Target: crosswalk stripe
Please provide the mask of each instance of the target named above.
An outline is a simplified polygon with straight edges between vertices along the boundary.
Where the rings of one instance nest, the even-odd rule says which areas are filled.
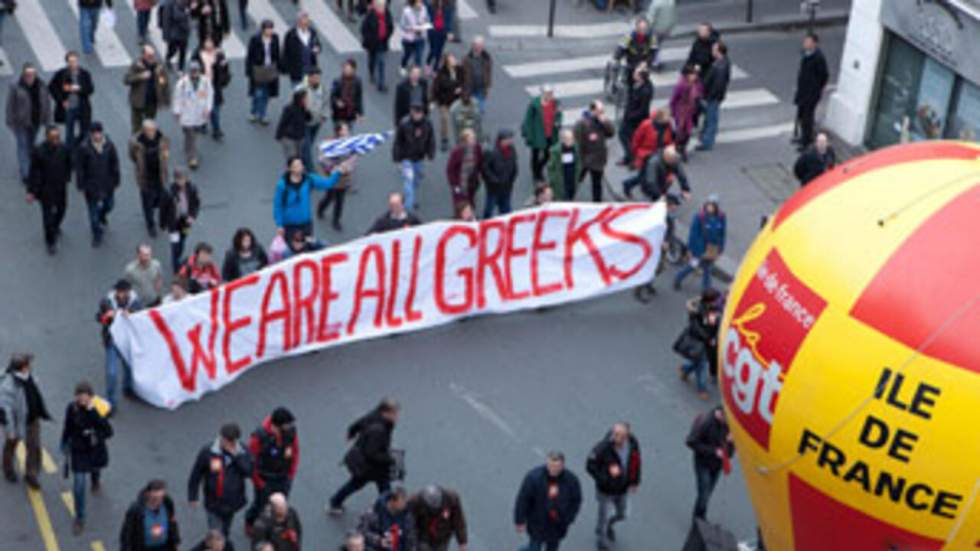
[[[611,53],[607,55],[599,55],[515,64],[503,66],[504,71],[513,78],[526,78],[590,70],[602,70],[612,58]],[[683,61],[687,59],[687,50],[680,48],[669,48],[662,52],[659,60],[665,63],[676,61]],[[651,77],[655,86],[659,86],[675,82],[678,74],[673,71],[665,71],[661,73],[652,73]],[[731,65],[731,79],[742,79],[748,76],[746,72],[736,65]]]
[[[14,70],[11,64],[11,62],[7,54],[3,48],[0,48],[0,62],[2,62],[2,65],[0,65],[0,77],[8,77],[14,75]]]
[[[159,26],[157,18],[158,9],[154,8],[151,12],[150,19],[148,26],[148,31],[149,39],[157,50],[159,57],[164,57],[166,50],[166,44],[162,36],[162,32]],[[127,4],[135,14],[134,0],[127,0]]]
[[[604,79],[583,79],[575,81],[559,82],[552,85],[555,91],[555,95],[560,98],[587,95],[596,95],[603,91]],[[657,73],[651,75],[651,81],[655,88],[672,88],[677,82],[678,78],[675,73]],[[527,85],[524,89],[531,95],[536,95],[540,92],[541,84]],[[733,70],[731,74],[731,80],[739,80],[747,78],[747,74],[742,70],[737,71]]]
[[[99,24],[96,31],[96,37],[95,50],[103,65],[109,67],[121,67],[131,65],[132,59],[126,49],[116,32],[111,28],[104,24]],[[65,0],[71,8],[77,19],[80,17],[78,3],[73,0]]]
[[[361,49],[360,41],[334,11],[327,6],[325,2],[315,1],[303,3],[304,7],[315,25],[320,29],[322,37],[328,41],[335,51],[341,54],[356,52]]]
[[[39,2],[35,1],[20,2],[14,16],[22,30],[38,60],[41,69],[46,72],[56,71],[64,64],[64,58],[67,50]]]
[[[272,6],[268,0],[251,0],[248,5],[248,9],[254,19],[258,22],[267,19],[272,21],[276,32],[282,39],[289,28],[286,22]]]
[[[221,48],[224,52],[227,59],[244,59],[247,52],[244,42],[232,31],[222,39]]]
[[[466,0],[457,0],[457,5],[458,15],[460,19],[475,19],[479,17],[479,14],[468,4]]]
[[[632,28],[628,22],[612,22],[606,23],[575,25],[554,25],[554,36],[562,38],[598,38],[612,36],[626,35]],[[547,26],[543,25],[490,25],[489,30],[490,36],[504,38],[547,36]]]
[[[793,122],[786,122],[772,125],[739,129],[734,130],[720,131],[716,138],[716,143],[734,143],[774,137],[792,132],[795,125]]]
[[[766,106],[779,103],[779,99],[765,88],[755,88],[746,90],[732,91],[728,92],[725,100],[721,105],[722,111],[735,109]],[[572,125],[587,108],[588,104],[562,110],[563,121],[565,125]],[[668,98],[653,100],[652,109],[660,109],[665,107],[670,103]],[[616,115],[616,107],[608,104],[605,109],[609,117],[614,119]]]

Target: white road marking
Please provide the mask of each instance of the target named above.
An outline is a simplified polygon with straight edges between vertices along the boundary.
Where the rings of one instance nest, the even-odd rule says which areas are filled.
[[[556,97],[562,98],[589,95],[599,95],[603,90],[603,78],[598,78],[559,82],[552,84]],[[671,89],[677,83],[678,77],[676,73],[655,73],[651,75],[651,83],[658,89],[666,88]],[[537,95],[540,91],[542,84],[526,85],[525,90],[531,95]],[[731,80],[741,80],[747,78],[747,74],[742,71],[732,71]]]
[[[38,1],[27,1],[19,3],[14,16],[21,28],[39,62],[40,68],[46,72],[54,71],[64,66],[64,58],[67,51],[47,15]]]
[[[788,122],[765,126],[752,127],[741,129],[724,131],[720,131],[716,138],[716,143],[736,143],[774,137],[792,132],[794,128],[794,122]]]
[[[342,54],[356,52],[362,50],[360,41],[335,12],[323,1],[316,0],[302,4],[304,8],[308,12],[312,21],[321,32],[321,36],[331,45],[336,52]]]
[[[471,392],[455,383],[451,383],[450,388],[456,395],[470,406],[479,415],[492,424],[505,434],[515,441],[520,439],[512,427],[498,414],[491,408],[477,399]]]
[[[2,65],[0,65],[0,77],[8,77],[14,75],[14,70],[11,64],[11,62],[7,54],[3,48],[0,48],[0,62],[2,62]]]
[[[596,38],[612,36],[625,36],[633,27],[627,22],[613,22],[609,23],[603,23],[579,25],[554,25],[554,36],[561,38]],[[491,25],[488,30],[491,37],[508,38],[546,36],[548,27],[544,25]]]
[[[99,24],[96,31],[96,37],[95,50],[103,65],[107,67],[121,67],[128,66],[132,63],[132,59],[119,37],[113,29],[103,24]],[[79,8],[76,1],[72,0],[65,0],[69,5],[77,19],[80,17]]]
[[[611,54],[569,58],[507,65],[503,66],[504,71],[514,78],[524,78],[582,71],[603,70],[612,58]],[[651,77],[656,87],[677,82],[677,72],[669,70],[661,73],[652,72]],[[679,48],[672,48],[670,56],[662,55],[660,61],[665,62],[677,60],[686,60],[686,49],[681,52]],[[737,65],[733,65],[731,69],[731,79],[744,79],[749,75]]]
[[[251,0],[248,5],[248,10],[254,20],[258,23],[266,19],[271,20],[273,23],[275,32],[279,35],[281,41],[286,33],[290,27],[281,16],[277,10],[273,8],[269,0]]]
[[[457,4],[458,15],[460,19],[475,19],[479,17],[479,14],[468,4],[466,0],[457,0],[456,4]]]
[[[162,31],[159,25],[157,18],[158,9],[155,8],[150,11],[150,18],[148,26],[148,34],[150,41],[157,50],[158,54],[158,57],[164,57],[166,50],[166,44],[162,36]],[[135,12],[134,0],[127,0],[128,6]]]

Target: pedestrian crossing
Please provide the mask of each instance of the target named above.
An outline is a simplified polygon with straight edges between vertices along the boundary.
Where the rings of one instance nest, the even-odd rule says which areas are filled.
[[[78,0],[26,0],[19,2],[14,17],[20,32],[12,25],[4,31],[8,49],[0,48],[0,77],[8,77],[17,72],[20,65],[27,61],[34,62],[41,71],[49,73],[63,67],[65,55],[69,50],[80,50]],[[127,67],[138,54],[136,36],[136,15],[134,0],[115,3],[116,26],[112,27],[102,24],[97,27],[93,60],[83,60],[88,65],[98,64],[110,69]],[[337,10],[332,0],[305,0],[299,7],[306,11],[326,47],[343,56],[362,52],[358,23],[349,24]],[[296,10],[291,3],[278,0],[249,0],[247,13],[255,23],[267,19],[271,21],[281,38],[294,23]],[[248,31],[243,31],[237,27],[223,40],[222,47],[229,60],[243,59],[247,52],[246,45],[255,27]],[[167,49],[157,18],[157,11],[155,7],[151,12],[147,39],[162,55]],[[472,0],[457,0],[460,20],[471,20],[479,17],[479,13],[471,6]],[[391,42],[392,51],[402,51],[401,34],[396,27]],[[396,23],[400,15],[400,6],[391,5],[392,13]],[[11,59],[11,54],[29,52],[27,59]],[[23,42],[25,47],[9,48],[13,41]],[[191,48],[196,47],[196,30],[191,37]],[[69,9],[63,9],[66,2]]]
[[[604,71],[612,56],[612,51],[605,53],[505,64],[501,67],[507,75],[519,82],[529,96],[538,96],[543,86],[549,85],[563,105],[562,113],[564,124],[569,126],[579,119],[593,99],[604,99]],[[779,120],[779,111],[774,108],[783,102],[768,89],[753,85],[749,73],[734,63],[731,68],[731,85],[720,108],[725,114],[716,141],[720,143],[734,143],[774,137],[793,131],[793,123]],[[656,92],[651,109],[667,108],[672,90],[679,78],[678,70],[687,59],[688,47],[668,47],[661,50],[659,60],[665,67],[659,72],[653,72],[650,77]],[[726,129],[726,121],[730,119],[748,123]],[[606,112],[614,120],[617,115],[615,106],[607,105]]]

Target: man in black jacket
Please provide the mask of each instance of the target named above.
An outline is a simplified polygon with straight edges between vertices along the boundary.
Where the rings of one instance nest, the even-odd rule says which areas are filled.
[[[719,32],[713,28],[710,23],[703,22],[698,25],[697,31],[697,35],[692,45],[685,65],[689,65],[696,66],[699,73],[700,81],[704,81],[713,62],[713,57],[712,52],[714,44],[719,40]]]
[[[591,451],[586,464],[587,471],[595,482],[598,507],[598,515],[596,531],[598,549],[606,551],[615,539],[614,524],[626,519],[628,507],[628,493],[635,493],[640,485],[642,462],[639,445],[628,424],[624,422],[614,424],[611,430]],[[615,507],[615,514],[610,517],[610,507]]]
[[[720,405],[710,411],[699,415],[695,420],[686,441],[686,445],[693,450],[697,489],[697,496],[693,514],[695,518],[705,519],[708,501],[717,482],[720,472],[723,468],[728,469],[726,465],[736,451],[730,435],[724,412]]]
[[[501,129],[498,133],[495,148],[484,155],[483,164],[481,172],[486,188],[486,197],[483,217],[487,219],[492,217],[495,208],[500,215],[511,213],[511,198],[513,187],[518,175],[517,153],[513,143],[513,132],[508,129]]]
[[[420,103],[412,103],[410,115],[399,122],[397,128],[392,153],[394,162],[399,164],[402,175],[405,203],[406,208],[413,211],[417,209],[416,195],[424,179],[424,159],[433,160],[435,153],[435,142],[434,129],[426,114],[424,105]]]
[[[350,425],[347,431],[347,441],[353,441],[344,458],[344,462],[350,474],[350,478],[330,499],[328,514],[338,516],[344,513],[343,503],[349,496],[358,491],[370,482],[375,484],[380,495],[390,489],[392,469],[395,463],[395,459],[391,452],[391,438],[400,413],[400,406],[398,402],[387,397],[373,410]]]
[[[231,423],[221,427],[218,437],[211,443],[201,449],[192,468],[188,483],[188,499],[192,507],[197,507],[200,487],[204,486],[204,504],[209,529],[218,529],[227,537],[235,514],[246,505],[246,482],[252,473],[252,459],[240,442],[241,432],[237,424]]]
[[[619,164],[626,167],[632,162],[631,151],[631,145],[633,134],[639,126],[650,114],[650,107],[654,94],[654,88],[649,78],[649,70],[644,64],[634,70],[631,83],[627,91],[626,102],[619,134],[619,138],[623,147],[624,155]]]
[[[254,523],[272,494],[281,493],[288,496],[298,467],[299,459],[299,442],[293,414],[285,407],[278,407],[264,419],[262,425],[254,431],[249,441],[249,450],[253,464],[252,477],[255,491],[252,504],[246,512],[245,523],[246,533],[250,533]]]
[[[101,244],[103,237],[108,215],[114,207],[114,194],[120,183],[120,170],[118,154],[114,144],[104,133],[102,123],[96,120],[91,124],[89,136],[81,145],[76,154],[76,180],[79,190],[84,194],[88,210],[89,220],[92,233],[92,246],[97,247]]]
[[[131,504],[126,513],[120,535],[120,551],[176,551],[180,543],[180,535],[173,502],[167,494],[165,481],[152,479],[141,491],[135,501]]]
[[[416,226],[422,223],[418,217],[405,209],[403,195],[399,192],[393,192],[389,194],[388,201],[389,208],[385,213],[375,220],[367,234],[383,233]]]
[[[801,188],[836,165],[836,152],[830,144],[826,133],[821,132],[816,135],[814,143],[805,149],[794,164],[794,173],[800,182]]]
[[[700,138],[700,143],[696,149],[702,151],[707,151],[713,148],[717,132],[720,106],[725,98],[730,79],[730,64],[727,54],[727,45],[719,39],[713,46],[712,53],[714,60],[704,82],[703,109],[705,119]]]
[[[283,42],[283,55],[282,60],[283,70],[289,77],[291,82],[294,87],[299,84],[312,68],[319,66],[317,58],[322,48],[320,40],[316,31],[310,24],[310,18],[307,12],[300,10],[297,15],[296,25],[285,34]]]
[[[564,538],[570,525],[574,522],[581,505],[581,489],[577,476],[564,467],[565,457],[561,452],[553,451],[548,453],[546,464],[535,468],[528,472],[523,481],[516,500],[514,511],[514,522],[518,533],[527,533],[530,541],[525,551],[558,551],[560,543]]]
[[[799,132],[799,147],[801,151],[813,142],[815,112],[829,78],[829,69],[824,55],[819,48],[819,40],[817,35],[809,32],[803,39],[801,60],[798,74],[796,91],[794,97],[794,103],[797,107],[797,121]]]
[[[425,115],[429,115],[429,87],[426,80],[422,78],[422,69],[418,66],[413,65],[410,70],[407,76],[396,88],[394,107],[394,120],[396,125],[400,123],[410,112],[411,106],[418,104],[422,105]]]
[[[84,139],[88,133],[91,119],[91,110],[90,97],[94,92],[94,87],[90,72],[80,67],[78,52],[70,51],[65,56],[66,66],[55,73],[47,87],[54,101],[55,106],[54,121],[65,124],[65,140],[69,149],[74,149],[78,142]]]
[[[628,198],[632,198],[632,188],[639,184],[643,192],[651,201],[655,201],[667,195],[676,180],[681,189],[682,196],[686,199],[690,197],[690,185],[675,145],[665,146],[658,155],[653,155],[648,159],[646,168],[643,172],[645,176],[643,180],[629,179],[623,182],[624,193]]]
[[[51,125],[47,127],[44,141],[37,145],[32,153],[27,198],[28,204],[38,200],[41,207],[44,235],[48,253],[53,255],[56,251],[56,243],[61,233],[61,224],[64,218],[67,206],[67,186],[70,180],[72,171],[71,153],[62,142],[59,127]]]

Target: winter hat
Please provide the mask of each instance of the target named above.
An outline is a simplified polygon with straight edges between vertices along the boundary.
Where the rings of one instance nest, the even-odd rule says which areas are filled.
[[[272,412],[271,419],[272,424],[276,426],[281,427],[287,424],[292,423],[295,419],[292,413],[286,407],[278,407]]]
[[[128,280],[124,279],[119,279],[115,284],[113,288],[116,291],[128,291],[132,289],[132,285]]]

